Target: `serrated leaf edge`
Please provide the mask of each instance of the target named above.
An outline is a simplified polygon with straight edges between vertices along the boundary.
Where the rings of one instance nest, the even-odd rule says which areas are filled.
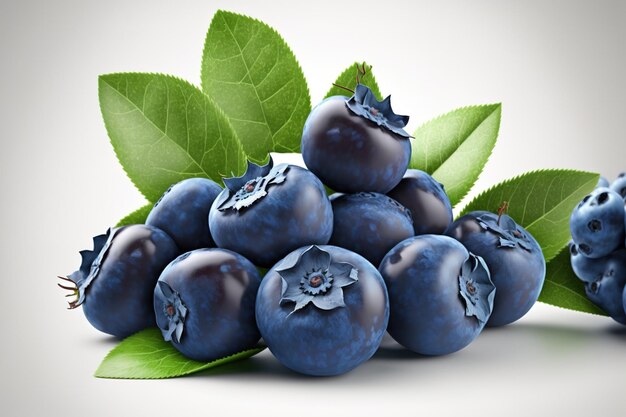
[[[453,113],[468,110],[493,107],[493,110],[471,131],[467,137],[471,136],[483,123],[495,113],[498,112],[498,116],[496,135],[494,141],[494,146],[490,147],[489,152],[485,160],[480,167],[480,173],[472,182],[453,205],[454,209],[468,195],[482,174],[482,173],[492,154],[499,137],[501,123],[502,105],[501,101],[496,103],[493,103],[477,105],[470,105],[457,108],[435,117],[423,123],[414,131],[413,136],[414,138],[416,136],[418,131],[427,125],[449,116]],[[441,166],[441,165],[428,174],[435,176],[437,171]],[[413,144],[415,139],[411,139],[411,144]]]
[[[117,351],[120,347],[123,341],[110,351],[109,351],[96,370],[93,375],[97,378],[108,379],[146,380],[168,379],[181,377],[195,373],[218,366],[229,363],[231,359],[246,359],[259,353],[266,349],[266,346],[260,346],[238,352],[203,364],[203,365],[193,369],[179,373],[168,375],[150,377],[128,376],[115,376],[102,374],[101,369],[107,360],[118,354]],[[188,363],[199,362],[189,359],[188,359]]]
[[[494,111],[498,108],[502,108],[502,102],[496,102],[492,103],[473,105],[468,105],[456,108],[447,112],[434,117],[424,122],[416,128],[414,132],[416,132],[427,125],[441,119],[446,117],[458,111],[489,107],[492,106],[494,107]],[[493,114],[493,111],[489,114]]]
[[[206,98],[214,107],[216,111],[219,115],[224,116],[224,121],[234,134],[234,138],[236,141],[236,145],[244,156],[246,155],[245,151],[237,135],[236,131],[232,125],[228,117],[217,103],[199,87],[179,77],[173,75],[155,72],[115,72],[113,73],[102,74],[98,76],[98,90],[99,98],[102,91],[101,82],[106,84],[115,91],[117,91],[113,86],[106,82],[105,78],[111,76],[144,75],[162,77],[183,83],[187,86],[194,88]],[[130,175],[126,168],[119,158],[118,149],[112,142],[110,128],[106,121],[100,99],[99,99],[101,115],[103,120],[108,137],[117,159],[124,172],[136,189],[149,201],[151,200],[138,185],[134,179]],[[204,173],[206,178],[214,180],[219,184],[223,185],[222,179],[211,178],[198,163],[194,161]],[[161,131],[151,120],[146,118],[156,128]],[[223,177],[229,175],[229,173],[219,174]],[[118,94],[124,96],[118,91]]]
[[[206,33],[202,53],[200,77],[200,89],[208,96],[204,85],[205,71],[204,59],[208,43],[208,37],[210,29],[217,16],[228,15],[236,16],[248,19],[265,27],[272,31],[277,36],[279,40],[293,58],[296,64],[297,71],[304,81],[305,89],[305,98],[308,102],[308,109],[311,110],[311,98],[308,83],[301,66],[295,54],[279,32],[267,23],[253,17],[247,15],[236,13],[221,9],[218,9],[212,18]],[[264,161],[253,161],[262,163],[267,162],[270,152],[285,153],[299,153],[301,149],[290,149],[286,151],[280,151],[276,149],[270,149]],[[253,84],[252,85],[258,98],[257,86]],[[279,130],[272,133],[272,141]],[[226,117],[230,123],[230,118],[226,113],[222,112]],[[218,108],[220,107],[215,103]]]
[[[364,83],[375,93],[377,92],[378,94],[374,94],[378,100],[382,100],[382,94],[379,86],[377,81],[372,74],[372,79],[376,88],[374,89],[369,83]],[[351,68],[354,69],[356,65],[359,65],[363,63],[366,65],[369,65],[368,74],[369,74],[373,67],[366,61],[360,62],[356,61],[350,66],[345,68],[339,75],[335,80],[336,81],[346,72],[350,70]],[[336,86],[331,86],[323,97],[323,99],[329,98],[331,92]]]
[[[520,174],[496,184],[483,191],[468,203],[457,217],[455,220],[469,213],[468,210],[473,203],[484,195],[490,193],[496,188],[503,187],[526,176],[535,175],[546,173],[552,173],[563,174],[572,173],[590,175],[595,175],[596,177],[594,180],[586,182],[576,189],[574,193],[590,182],[596,184],[600,175],[592,172],[568,169],[539,169],[530,171]],[[553,260],[558,255],[559,251],[557,251],[553,256],[544,258],[546,263]],[[525,229],[529,229],[535,224],[537,220],[535,220],[527,225],[521,224]],[[543,217],[555,210],[556,206],[555,206],[545,213],[540,217]],[[496,210],[487,210],[491,212]],[[517,222],[517,218],[513,220]]]
[[[515,176],[502,181],[496,184],[491,186],[485,190],[480,193],[475,197],[467,204],[465,206],[457,218],[457,219],[468,213],[468,209],[473,203],[484,195],[489,193],[493,191],[494,189],[505,186],[524,177],[532,175],[547,173],[560,173],[564,174],[569,173],[576,173],[581,174],[596,175],[599,179],[599,174],[587,171],[576,170],[570,169],[561,169],[557,168],[555,169],[542,169],[532,170]],[[529,226],[521,225],[525,228]],[[577,190],[581,188],[582,187],[578,187]]]
[[[590,314],[602,317],[608,317],[607,314],[599,311],[597,312],[584,311],[569,307],[542,300],[541,295],[537,301],[541,302],[545,304],[560,308],[565,310],[574,311],[582,313]],[[549,281],[550,284],[568,292],[575,294],[577,297],[581,295],[572,290],[562,285],[558,284],[553,281]],[[596,305],[592,303],[595,307],[599,309]],[[545,282],[544,285],[545,287]]]
[[[149,201],[146,204],[139,208],[129,213],[117,222],[115,227],[120,227],[124,225],[130,224],[132,223],[127,223],[126,219],[130,218],[132,216],[142,210],[152,209],[154,205],[155,204]]]

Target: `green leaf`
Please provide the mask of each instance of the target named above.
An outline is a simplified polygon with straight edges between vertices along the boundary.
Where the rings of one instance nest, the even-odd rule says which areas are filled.
[[[333,84],[339,85],[354,90],[356,89],[356,76],[363,73],[358,68],[364,68],[368,70],[365,73],[361,78],[361,84],[368,86],[379,101],[382,96],[375,78],[371,70],[372,67],[365,62],[361,63],[355,62],[355,63],[343,71]],[[331,96],[340,95],[349,97],[353,94],[346,90],[333,85],[325,96],[324,98],[327,98]]]
[[[203,53],[201,77],[203,90],[215,100],[228,116],[238,135],[248,156],[252,161],[260,163],[266,160],[269,152],[300,152],[300,143],[304,123],[311,109],[308,87],[301,69],[293,53],[282,38],[274,29],[259,21],[246,16],[220,10],[214,16],[207,34]]]
[[[200,90],[187,82],[168,75],[132,73],[120,73],[99,76],[99,94],[101,110],[110,139],[120,162],[131,180],[149,201],[155,201],[173,184],[189,177],[207,177],[221,184],[221,177],[244,172],[246,165],[245,154],[234,130],[221,110]]]
[[[504,200],[509,203],[508,214],[519,224],[532,234],[541,246],[546,262],[554,258],[570,239],[569,219],[574,208],[587,194],[593,190],[599,179],[599,174],[572,170],[541,170],[527,173],[501,183],[480,194],[464,208],[462,214],[477,210],[486,210],[495,213]]]
[[[569,250],[566,246],[560,253],[547,264],[546,279],[544,283],[542,291],[539,297],[539,301],[556,306],[573,310],[606,316],[606,313],[590,301],[585,294],[583,283],[575,275],[571,267]]]
[[[454,110],[424,124],[415,131],[412,143],[412,154],[409,168],[418,169],[429,173],[438,181],[443,184],[453,206],[459,203],[472,187],[482,171],[495,145],[499,130],[501,115],[501,103],[466,107]]]
[[[125,339],[112,350],[108,354],[95,372],[95,376],[101,378],[132,379],[158,379],[178,377],[248,358],[262,351],[265,347],[259,347],[243,351],[230,356],[206,363],[187,359],[181,354],[169,343],[164,341],[160,329],[150,328],[135,334]]]
[[[148,215],[153,207],[153,203],[150,203],[132,212],[123,218],[117,223],[116,227],[119,227],[127,225],[136,224],[144,224],[146,220]]]

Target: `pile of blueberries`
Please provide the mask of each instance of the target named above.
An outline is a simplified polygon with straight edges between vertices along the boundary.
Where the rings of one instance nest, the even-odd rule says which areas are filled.
[[[622,172],[611,184],[602,176],[595,190],[584,198],[573,210],[570,220],[572,240],[569,244],[571,264],[575,274],[584,283],[586,296],[616,321],[626,325],[626,188],[626,172]]]
[[[155,204],[144,225],[122,226],[94,238],[94,250],[81,251],[82,263],[78,270],[63,279],[62,287],[71,291],[70,308],[81,306],[89,322],[100,331],[122,338],[157,324],[165,339],[185,356],[198,361],[211,361],[255,346],[261,338],[276,358],[288,368],[309,375],[335,375],[347,372],[370,358],[377,351],[386,331],[401,345],[422,355],[441,355],[458,351],[472,342],[485,326],[501,326],[514,322],[526,313],[538,298],[545,277],[545,261],[536,240],[501,209],[496,213],[483,211],[470,213],[453,222],[451,205],[442,185],[423,171],[407,169],[411,153],[410,137],[404,130],[409,117],[394,114],[389,97],[379,102],[368,87],[358,83],[352,97],[332,96],[313,108],[304,127],[301,146],[306,169],[289,164],[249,164],[244,176],[224,179],[225,189],[208,179],[190,178],[173,185]]]

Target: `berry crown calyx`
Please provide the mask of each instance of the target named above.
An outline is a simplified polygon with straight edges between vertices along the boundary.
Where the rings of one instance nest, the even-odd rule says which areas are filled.
[[[362,84],[357,84],[354,94],[346,101],[346,105],[350,111],[375,123],[379,126],[388,130],[395,134],[405,138],[412,137],[404,129],[408,122],[409,116],[398,115],[393,112],[390,102],[390,96],[388,96],[382,101],[378,101],[369,87]]]

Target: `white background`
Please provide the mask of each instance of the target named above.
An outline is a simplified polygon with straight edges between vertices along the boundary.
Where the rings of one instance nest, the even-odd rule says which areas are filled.
[[[573,168],[600,172],[612,179],[626,167],[625,137],[626,91],[626,9],[623,1],[438,1],[331,1],[297,2],[185,1],[29,1],[0,3],[0,119],[0,245],[1,283],[0,414],[10,416],[210,415],[304,416],[337,415],[622,415],[626,371],[626,328],[606,319],[539,305],[515,325],[486,331],[466,350],[442,358],[422,358],[397,349],[385,350],[349,374],[335,378],[307,378],[285,370],[266,352],[244,363],[182,379],[158,381],[98,380],[91,375],[115,341],[91,328],[80,311],[68,312],[54,276],[71,272],[79,264],[78,250],[91,246],[91,238],[145,202],[119,167],[106,135],[98,106],[97,75],[110,72],[137,71],[172,73],[198,85],[204,37],[212,15],[219,7],[253,16],[275,27],[292,47],[309,82],[313,103],[319,101],[337,75],[355,59],[371,62],[383,94],[392,93],[396,112],[411,115],[409,131],[436,115],[464,105],[503,102],[500,139],[473,193],[519,173],[540,168]]]

